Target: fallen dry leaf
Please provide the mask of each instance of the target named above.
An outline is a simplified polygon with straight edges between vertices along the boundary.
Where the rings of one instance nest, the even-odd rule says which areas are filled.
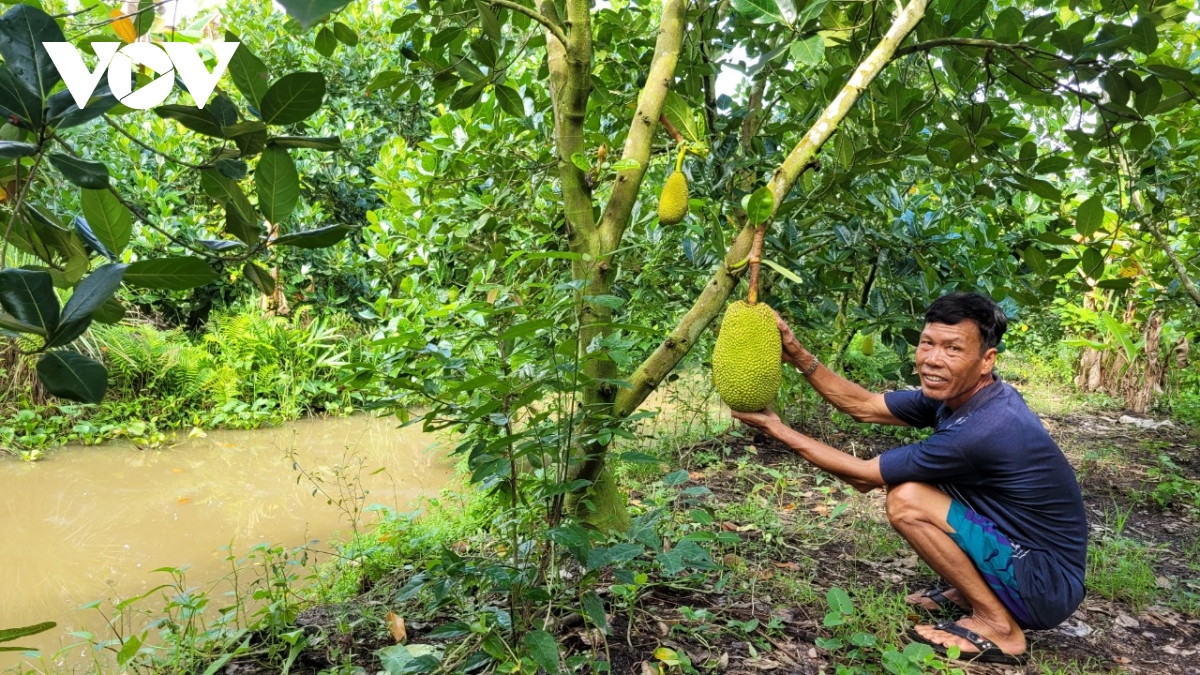
[[[793,571],[799,571],[799,565],[793,562],[773,562],[772,564],[777,568],[781,569],[785,569]]]
[[[1122,664],[1128,664],[1132,663],[1132,660],[1126,657],[1122,656],[1114,656],[1113,659],[1114,662]]]
[[[722,524],[722,529],[726,531],[737,531],[738,527],[735,523],[727,521],[723,521]]]
[[[386,616],[386,622],[391,633],[397,644],[404,643],[407,639],[406,625],[404,619],[393,612],[389,612]]]
[[[694,472],[689,472],[689,479],[696,481],[702,480],[705,478],[705,474],[701,472],[697,472],[693,471]]]

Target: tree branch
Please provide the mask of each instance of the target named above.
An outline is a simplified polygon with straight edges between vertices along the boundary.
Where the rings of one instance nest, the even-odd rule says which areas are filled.
[[[488,0],[489,4],[498,7],[506,8],[526,15],[541,24],[563,44],[566,45],[568,40],[565,32],[560,24],[552,20],[548,17],[531,8],[509,0]]]
[[[657,123],[662,113],[666,95],[672,83],[684,35],[687,0],[665,0],[653,58],[624,145],[622,159],[632,159],[638,162],[638,167],[620,172],[599,224],[606,252],[615,250],[627,225],[649,164],[650,152]]]
[[[1019,43],[1006,43],[985,39],[946,37],[918,43],[897,49],[892,57],[893,60],[910,54],[929,51],[942,47],[965,47],[982,48],[988,50],[1000,50],[1012,52],[1020,51],[1058,60],[1065,60],[1059,55]]]
[[[769,185],[774,196],[773,216],[799,177],[814,161],[817,153],[847,115],[863,92],[891,60],[899,45],[923,18],[928,0],[911,0],[898,15],[889,30],[863,62],[857,67],[847,83],[776,171]]]
[[[1182,285],[1199,307],[1200,305],[1200,291],[1191,279],[1184,264],[1165,236],[1154,223],[1146,222],[1146,226],[1172,264]]]
[[[744,227],[726,253],[726,262],[706,285],[704,290],[668,337],[637,369],[629,379],[631,386],[618,391],[613,412],[617,417],[626,417],[636,410],[657,385],[683,359],[712,320],[721,312],[737,281],[739,275],[729,272],[728,267],[745,258],[749,252],[755,232],[754,227]],[[770,184],[774,197],[772,217],[801,174],[813,164],[817,152],[848,113],[861,94],[891,59],[899,44],[907,37],[924,15],[928,0],[912,0],[900,12],[886,34],[851,76],[848,82],[809,131],[777,170]]]

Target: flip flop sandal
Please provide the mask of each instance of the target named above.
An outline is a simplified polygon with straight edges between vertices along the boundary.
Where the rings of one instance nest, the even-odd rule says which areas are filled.
[[[975,651],[961,651],[958,660],[970,662],[982,662],[1012,665],[1025,665],[1029,659],[1028,653],[1014,654],[1008,654],[995,645],[992,641],[952,621],[945,621],[934,625],[936,630],[945,632],[967,640],[974,647]],[[915,641],[932,647],[936,653],[942,656],[948,656],[946,646],[933,642],[922,636],[915,629],[911,628],[907,630],[907,635]]]
[[[937,606],[936,610],[932,610],[917,602],[915,606],[926,611],[934,615],[959,615],[965,613],[966,610],[947,597],[945,593],[951,587],[940,587],[930,589],[922,593],[920,597],[932,600]]]

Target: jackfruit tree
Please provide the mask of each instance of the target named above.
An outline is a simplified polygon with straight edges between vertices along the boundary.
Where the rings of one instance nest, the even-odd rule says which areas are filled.
[[[1012,312],[1044,312],[1050,298],[1085,292],[1128,294],[1133,287],[1093,264],[1119,246],[1147,250],[1164,302],[1187,298],[1163,280],[1181,249],[1191,250],[1185,211],[1170,206],[1192,178],[1159,175],[1163,208],[1157,216],[1166,246],[1155,246],[1143,221],[1128,222],[1126,204],[1155,170],[1155,154],[1195,137],[1195,125],[1168,126],[1172,116],[1196,117],[1196,39],[1190,3],[1003,3],[912,0],[906,4],[775,1],[593,5],[585,0],[418,3],[394,14],[393,32],[412,65],[378,73],[379,90],[395,97],[429,96],[433,102],[432,138],[394,146],[388,163],[389,218],[466,251],[474,262],[406,243],[426,280],[435,275],[488,302],[487,310],[472,310],[461,299],[447,311],[463,323],[496,321],[497,345],[478,361],[432,336],[427,353],[410,344],[385,381],[442,394],[414,363],[424,357],[492,394],[461,418],[476,424],[494,415],[500,430],[495,444],[468,448],[477,479],[497,486],[516,478],[501,449],[520,446],[509,412],[527,403],[515,381],[550,381],[579,393],[573,408],[562,485],[579,517],[605,528],[628,523],[608,467],[612,443],[649,395],[700,341],[751,267],[745,264],[756,234],[764,240],[762,294],[786,315],[832,327],[838,354],[859,331],[879,337],[879,346],[909,355],[913,317],[925,303],[950,288],[986,289]],[[679,143],[701,146],[710,154],[688,164],[689,213],[669,231],[651,214]],[[282,2],[303,25],[327,25],[344,1],[317,2]],[[1094,193],[1119,206],[1118,219],[1095,218]],[[1113,148],[1130,155],[1129,168],[1114,172]],[[718,80],[736,68],[739,82],[731,94]],[[539,359],[516,355],[533,343],[543,352]],[[569,312],[555,289],[572,292]],[[554,331],[575,326],[569,340]]]

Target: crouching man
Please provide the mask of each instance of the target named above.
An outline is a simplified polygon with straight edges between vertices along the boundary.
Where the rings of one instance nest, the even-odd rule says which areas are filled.
[[[908,635],[945,655],[946,647],[957,646],[963,659],[1020,665],[1028,660],[1024,629],[1050,629],[1065,620],[1083,600],[1088,530],[1079,485],[1070,464],[1017,391],[994,374],[997,346],[1008,325],[1004,313],[994,301],[984,295],[956,293],[939,298],[929,307],[915,356],[921,390],[874,394],[827,369],[803,347],[782,318],[778,322],[783,340],[783,360],[795,366],[827,401],[860,422],[935,428],[926,440],[889,450],[869,461],[854,457],[788,428],[774,412],[734,413],[734,417],[790,446],[806,460],[864,492],[884,486],[888,520],[947,585],[909,596],[907,601],[936,613],[961,610],[962,618],[913,627]]]

